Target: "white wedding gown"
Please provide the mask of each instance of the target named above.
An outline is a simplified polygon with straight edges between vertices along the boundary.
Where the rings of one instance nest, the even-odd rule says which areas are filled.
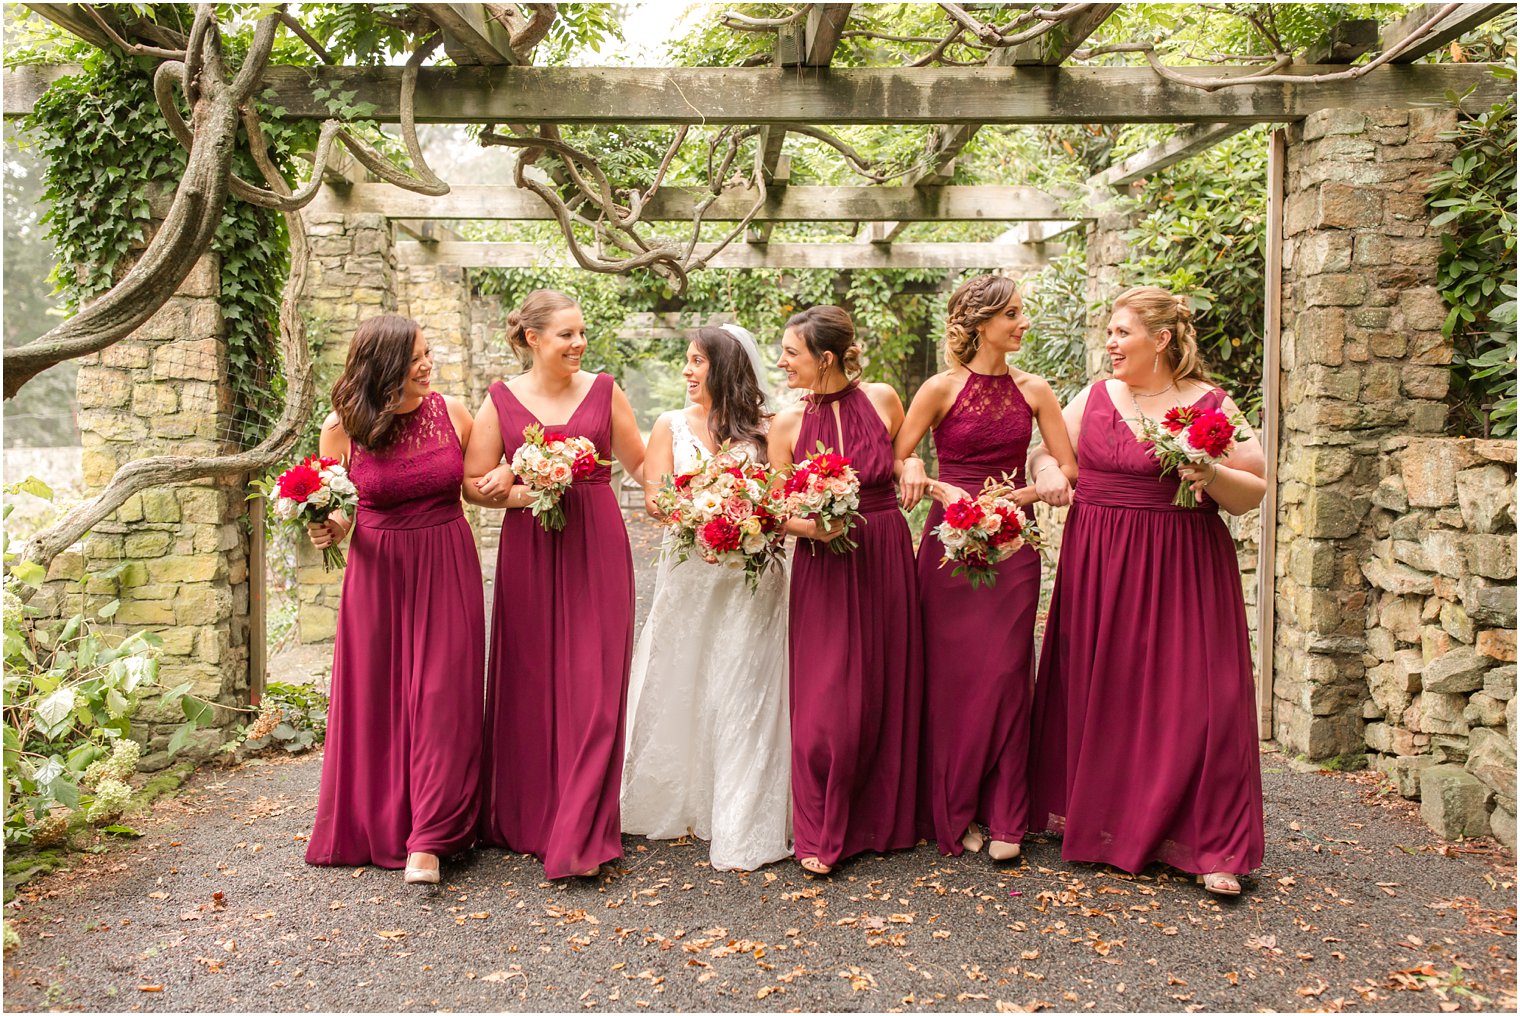
[[[787,678],[787,582],[785,572],[769,569],[752,595],[741,572],[692,558],[679,564],[667,554],[661,560],[652,605],[635,650],[628,693],[627,746],[621,795],[622,831],[660,840],[692,834],[710,841],[710,863],[718,870],[752,870],[790,855],[790,741]],[[691,470],[709,453],[693,434],[682,410],[664,414],[672,430],[675,473]],[[753,456],[752,445],[733,446]]]

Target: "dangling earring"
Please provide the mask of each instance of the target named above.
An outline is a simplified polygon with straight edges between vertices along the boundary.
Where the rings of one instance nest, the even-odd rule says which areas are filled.
[[[1153,363],[1152,372],[1153,374],[1157,372],[1159,368],[1159,350],[1155,355],[1153,359]]]

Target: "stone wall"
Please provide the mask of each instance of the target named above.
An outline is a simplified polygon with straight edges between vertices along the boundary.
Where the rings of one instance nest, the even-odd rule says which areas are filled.
[[[161,681],[167,687],[189,681],[196,696],[229,705],[247,702],[249,633],[248,546],[242,476],[148,489],[128,499],[117,512],[97,525],[80,544],[55,558],[37,606],[56,613],[95,612],[115,597],[122,600],[108,631],[152,630],[162,638]],[[155,454],[215,456],[236,450],[224,324],[219,305],[219,264],[210,253],[198,262],[175,296],[129,337],[79,361],[78,389],[83,493],[97,494],[124,463]],[[134,733],[151,757],[164,751],[171,729],[184,719],[178,706],[162,711],[150,703],[137,714]],[[203,749],[220,742],[221,730],[200,731],[196,739]],[[100,574],[120,565],[115,578]]]
[[[333,213],[310,213],[306,216],[311,252],[308,273],[306,307],[308,328],[320,339],[315,358],[318,388],[325,394],[339,374],[359,321],[396,310],[397,284],[392,225],[384,215],[345,215]],[[295,594],[298,599],[297,628],[300,641],[308,643],[330,642],[335,634],[342,570],[325,570],[319,553],[305,540],[298,540]]]
[[[1362,705],[1369,697],[1365,668],[1366,618],[1374,602],[1362,570],[1375,538],[1368,515],[1380,481],[1383,444],[1391,435],[1438,435],[1444,426],[1452,349],[1440,332],[1446,309],[1435,284],[1441,242],[1423,202],[1429,174],[1450,163],[1455,148],[1437,137],[1455,123],[1453,113],[1437,110],[1364,112],[1328,109],[1288,129],[1285,200],[1275,641],[1274,733],[1284,748],[1317,759],[1364,750]]]
[[[1362,713],[1370,720],[1364,733],[1374,766],[1392,775],[1404,797],[1422,798],[1422,814],[1442,836],[1493,834],[1512,848],[1515,842],[1516,527],[1514,518],[1516,445],[1510,441],[1394,438],[1383,442],[1379,483],[1373,495],[1369,522],[1374,539],[1359,568],[1373,593],[1365,627],[1367,680],[1371,692]]]

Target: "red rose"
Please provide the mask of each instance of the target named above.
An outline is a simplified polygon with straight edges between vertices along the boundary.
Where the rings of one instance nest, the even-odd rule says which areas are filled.
[[[738,549],[742,538],[742,533],[738,526],[725,517],[719,517],[703,525],[700,530],[701,540],[712,550],[719,553]]]
[[[1188,430],[1188,440],[1191,445],[1215,459],[1222,457],[1229,451],[1234,442],[1235,428],[1226,415],[1216,410],[1209,410],[1199,414]]]
[[[1170,433],[1177,434],[1187,428],[1197,417],[1198,411],[1191,407],[1175,407],[1167,411],[1163,419],[1163,424]]]
[[[975,501],[970,499],[963,499],[951,503],[945,510],[945,521],[955,529],[966,530],[971,528],[985,517],[985,513],[981,506]]]
[[[291,468],[278,477],[276,483],[280,496],[298,502],[305,502],[307,498],[321,487],[321,479],[317,470],[303,464]]]
[[[687,489],[695,475],[694,473],[686,473],[675,476],[674,484],[677,489],[682,490]]]
[[[544,440],[545,444],[552,444],[558,442],[562,442],[566,440],[566,435],[557,432],[545,435]]]
[[[991,542],[994,546],[1001,546],[1014,541],[1021,537],[1023,524],[1021,517],[1014,509],[1004,508],[996,511],[1002,522],[998,532],[993,535]]]
[[[587,452],[581,452],[576,457],[572,465],[572,477],[577,480],[584,479],[591,476],[598,464],[593,453]]]
[[[804,467],[797,470],[789,476],[785,482],[784,489],[787,494],[793,494],[806,491],[809,485],[810,471]]]

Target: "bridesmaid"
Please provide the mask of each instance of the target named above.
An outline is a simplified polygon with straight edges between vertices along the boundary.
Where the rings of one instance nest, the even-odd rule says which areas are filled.
[[[911,539],[894,494],[892,439],[904,420],[900,399],[889,385],[858,382],[860,352],[849,315],[837,306],[817,306],[792,317],[786,325],[779,364],[790,388],[810,390],[801,402],[779,412],[768,440],[770,463],[782,470],[812,452],[819,442],[850,460],[860,477],[860,522],[852,533],[859,547],[843,555],[821,548],[843,532],[823,530],[812,520],[791,520],[788,531],[802,538],[794,549],[789,604],[789,664],[792,711],[792,766],[794,853],[807,871],[826,875],[840,860],[861,852],[911,848],[917,843],[917,796],[922,667]]]
[[[1017,351],[1030,324],[1015,282],[1001,275],[982,275],[966,281],[950,298],[947,319],[947,369],[926,381],[914,398],[894,445],[902,461],[903,506],[910,509],[927,490],[936,502],[927,519],[917,556],[925,664],[927,801],[941,854],[980,850],[984,841],[978,822],[987,826],[989,855],[998,861],[1017,858],[1028,817],[1026,772],[1029,710],[1033,687],[1033,632],[1040,591],[1040,555],[1029,545],[997,566],[998,580],[992,588],[974,589],[966,576],[955,577],[934,530],[944,520],[944,506],[981,488],[987,479],[1012,473],[1020,490],[1018,499],[1031,517],[1035,491],[1025,483],[1024,466],[1035,419],[1059,468],[1074,480],[1075,461],[1056,395],[1041,377],[1008,367],[1007,355]],[[930,482],[913,450],[932,427],[939,465],[939,480]]]
[[[508,341],[532,367],[509,383],[494,382],[478,415],[465,462],[467,499],[484,506],[506,508],[498,553],[487,685],[481,838],[486,842],[539,857],[549,878],[596,875],[601,864],[621,856],[619,804],[626,694],[632,649],[634,606],[632,558],[622,514],[605,465],[572,485],[562,500],[567,521],[563,531],[546,532],[530,512],[528,488],[516,482],[509,463],[528,425],[594,440],[601,460],[616,455],[630,474],[639,477],[645,449],[629,401],[610,375],[584,373],[580,368],[587,342],[582,311],[572,298],[553,290],[536,290],[508,318]]]
[[[1262,797],[1248,634],[1235,548],[1218,509],[1239,515],[1257,506],[1265,494],[1264,456],[1254,437],[1240,441],[1225,462],[1180,470],[1201,501],[1193,510],[1171,505],[1179,477],[1162,477],[1154,454],[1137,438],[1137,425],[1182,405],[1239,412],[1227,394],[1210,382],[1200,359],[1187,300],[1151,286],[1128,290],[1114,303],[1106,340],[1114,377],[1092,384],[1063,411],[1076,443],[1081,477],[1074,496],[1045,449],[1033,456],[1037,489],[1053,503],[1071,500],[1034,695],[1030,830],[1063,833],[1063,859],[1107,863],[1135,873],[1156,860],[1194,874],[1214,894],[1239,895],[1238,877],[1260,865],[1264,848]]]
[[[468,849],[475,835],[484,659],[483,597],[475,541],[460,504],[464,449],[473,424],[464,403],[431,390],[432,357],[417,322],[394,314],[365,319],[356,331],[320,437],[320,454],[344,460],[359,494],[354,523],[339,515],[309,529],[312,543],[321,549],[352,533],[341,597],[332,673],[330,712],[315,824],[305,856],[310,864],[403,867],[408,883],[438,883],[439,857]]]

